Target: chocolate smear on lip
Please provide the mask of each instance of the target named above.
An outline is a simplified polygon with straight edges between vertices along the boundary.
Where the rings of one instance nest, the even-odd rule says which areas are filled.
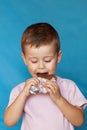
[[[44,73],[37,73],[37,76],[43,78],[47,78],[45,79],[51,80],[53,78],[57,79],[56,78],[56,76],[52,74]]]

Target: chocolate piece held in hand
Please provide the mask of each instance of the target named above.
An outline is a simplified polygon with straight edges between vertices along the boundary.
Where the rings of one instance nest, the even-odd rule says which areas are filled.
[[[42,84],[46,82],[46,79],[44,78],[38,77],[39,81],[40,79],[40,84],[37,86],[32,86],[29,90],[31,94],[44,93],[44,94],[48,92],[47,91],[45,87],[44,88]]]
[[[46,88],[44,86],[43,88],[43,83],[45,83],[47,79],[51,80],[56,81],[56,76],[52,75],[50,75],[42,74],[38,73],[38,79],[40,80],[40,84],[37,86],[32,86],[29,91],[30,91],[31,94],[43,93],[46,94],[47,92]]]
[[[56,80],[56,76],[52,74],[44,73],[37,73],[37,77],[39,77],[44,78],[50,80],[53,78]]]

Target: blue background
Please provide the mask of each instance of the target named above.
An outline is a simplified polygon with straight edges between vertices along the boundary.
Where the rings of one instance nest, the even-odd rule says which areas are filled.
[[[40,22],[48,22],[54,26],[59,33],[61,41],[61,48],[63,52],[63,54],[61,62],[58,66],[57,70],[57,74],[62,77],[67,78],[74,80],[86,98],[87,98],[87,45],[87,0],[0,0],[0,130],[19,130],[20,128],[21,120],[13,127],[9,128],[5,126],[3,119],[4,111],[7,105],[11,89],[21,82],[25,81],[26,79],[30,77],[30,74],[29,74],[26,66],[25,66],[23,61],[21,57],[21,51],[20,44],[21,36],[25,28],[29,25],[33,23]],[[87,107],[85,110],[85,122],[83,126],[79,128],[75,128],[75,130],[86,130],[87,128]]]

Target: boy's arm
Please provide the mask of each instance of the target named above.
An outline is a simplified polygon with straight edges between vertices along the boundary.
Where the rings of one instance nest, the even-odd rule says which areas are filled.
[[[69,121],[75,126],[81,126],[83,124],[84,120],[84,113],[82,109],[82,108],[74,106],[67,101],[61,94],[57,83],[56,82],[52,82],[48,80],[45,85],[47,88],[47,90],[50,96],[53,101],[58,107],[63,114],[67,119]]]
[[[15,100],[6,110],[4,114],[4,121],[6,125],[10,127],[11,126],[15,125],[17,123],[21,116],[23,112],[24,106],[27,98],[22,91]]]
[[[20,118],[23,112],[24,106],[26,102],[27,98],[28,99],[30,95],[29,89],[33,86],[32,85],[36,86],[35,85],[39,84],[39,80],[36,78],[32,78],[28,80],[27,80],[22,91],[20,93],[15,100],[6,110],[4,114],[4,121],[7,126],[12,126],[16,124]]]
[[[62,97],[58,100],[56,100],[56,103],[58,107],[67,119],[68,120],[75,126],[81,126],[83,124],[84,120],[84,113],[81,107],[78,107],[74,106],[67,101],[67,100]]]

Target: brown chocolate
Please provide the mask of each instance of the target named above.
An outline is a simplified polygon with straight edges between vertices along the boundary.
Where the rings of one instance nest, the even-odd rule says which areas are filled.
[[[44,73],[37,73],[37,76],[43,78],[47,78],[45,79],[51,80],[53,78],[57,79],[56,78],[56,76],[52,74]]]

